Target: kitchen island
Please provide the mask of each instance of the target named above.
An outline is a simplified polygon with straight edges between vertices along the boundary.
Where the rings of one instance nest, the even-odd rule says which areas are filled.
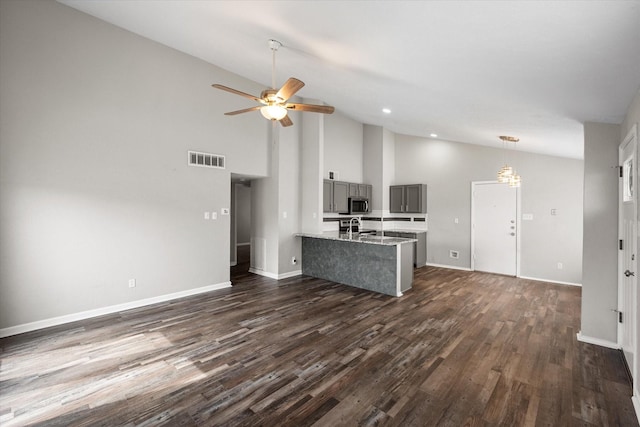
[[[302,238],[302,274],[393,296],[402,296],[404,291],[410,289],[413,279],[413,252],[415,239],[384,236],[360,235],[356,233],[350,236],[346,233],[334,232],[327,232],[320,234],[299,233],[295,235]]]

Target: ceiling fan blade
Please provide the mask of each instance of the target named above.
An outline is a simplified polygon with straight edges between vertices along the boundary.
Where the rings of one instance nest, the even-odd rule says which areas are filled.
[[[218,84],[213,84],[212,87],[229,92],[235,94],[251,99],[255,101],[263,103],[262,99],[246,93],[229,87]]]
[[[284,107],[290,110],[303,111],[320,113],[327,114],[332,114],[334,111],[336,109],[332,106],[323,105],[305,104],[291,103],[287,103]]]
[[[302,88],[305,84],[301,81],[291,76],[285,83],[282,87],[277,93],[276,96],[284,101],[288,100],[291,97]]]
[[[259,106],[256,106],[254,107],[248,108],[240,110],[229,112],[223,113],[226,115],[235,115],[252,111],[260,110],[259,109],[263,107]]]
[[[287,127],[293,125],[293,123],[288,115],[279,120],[280,124],[284,127]]]

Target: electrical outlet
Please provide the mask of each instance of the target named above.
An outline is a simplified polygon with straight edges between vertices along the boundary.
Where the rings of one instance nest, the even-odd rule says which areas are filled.
[[[458,259],[459,257],[459,252],[454,250],[450,250],[449,253],[450,258],[454,259]]]
[[[562,270],[563,268],[563,263],[559,262],[557,264],[557,269]]]
[[[134,288],[136,285],[136,279],[129,279],[128,284],[129,288]]]

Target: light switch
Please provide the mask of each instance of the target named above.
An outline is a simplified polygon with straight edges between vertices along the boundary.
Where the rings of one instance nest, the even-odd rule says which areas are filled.
[[[454,218],[454,223],[457,224],[459,223],[459,218]]]
[[[283,211],[282,215],[285,220],[287,217],[287,212],[285,211]]]
[[[205,220],[209,220],[210,218],[210,214],[207,210],[205,213],[204,211],[204,218]]]
[[[211,211],[211,218],[212,220],[216,220],[217,218],[217,212],[213,211],[212,213]]]
[[[533,220],[533,214],[523,214],[522,216],[522,220]]]

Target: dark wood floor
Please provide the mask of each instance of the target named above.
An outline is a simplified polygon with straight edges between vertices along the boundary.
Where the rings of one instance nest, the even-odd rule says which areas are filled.
[[[307,277],[276,281],[246,273],[246,267],[236,267],[231,288],[0,340],[0,424],[7,426],[34,424],[52,426],[136,425],[354,426],[358,425],[423,426],[638,425],[630,399],[630,390],[619,352],[577,342],[581,289],[487,274],[426,267],[416,270],[415,287],[399,299]]]

